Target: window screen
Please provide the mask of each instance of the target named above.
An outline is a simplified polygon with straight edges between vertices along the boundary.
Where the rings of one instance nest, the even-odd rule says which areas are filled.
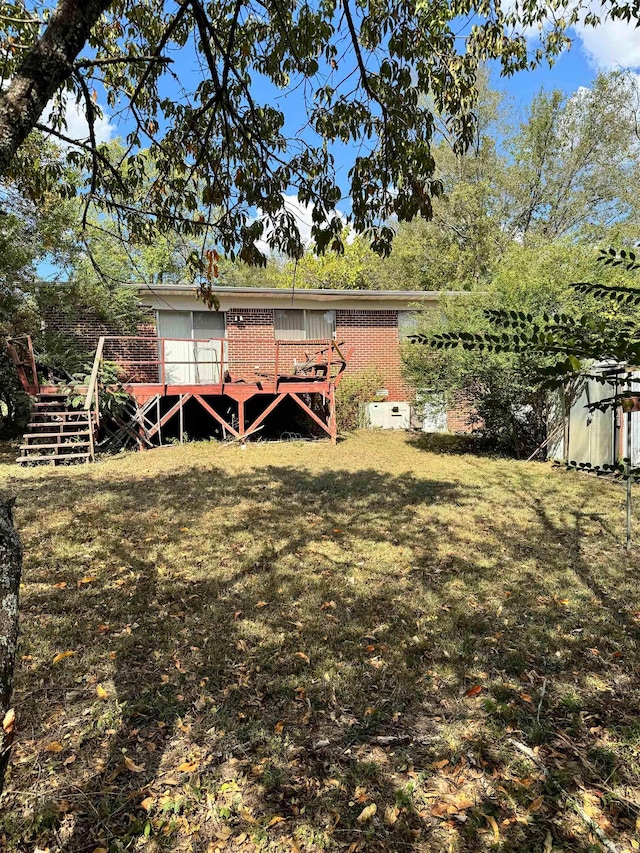
[[[331,339],[335,332],[335,311],[322,311],[291,309],[284,309],[274,311],[275,338],[282,340],[306,340]]]

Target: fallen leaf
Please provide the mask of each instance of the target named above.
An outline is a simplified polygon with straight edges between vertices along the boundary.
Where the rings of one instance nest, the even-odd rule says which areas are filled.
[[[465,696],[470,697],[474,697],[478,696],[483,689],[481,685],[476,684],[470,688],[465,692]]]
[[[97,695],[99,699],[104,700],[108,699],[110,697],[109,696],[106,690],[100,685],[98,685],[96,689]]]
[[[308,664],[310,663],[310,659],[308,655],[307,655],[303,652],[300,651],[295,653],[297,657],[301,658],[303,660]]]
[[[464,811],[473,807],[475,804],[474,800],[470,799],[466,794],[462,793],[455,797],[449,798],[449,805],[447,810],[449,814],[456,814],[457,812]]]
[[[186,527],[181,527],[180,530],[180,532],[189,532],[190,528]]]
[[[63,762],[64,766],[68,766],[75,762],[77,758],[76,754],[71,754]]]
[[[399,813],[399,808],[395,807],[387,806],[384,815],[383,819],[385,824],[390,826],[394,825],[397,820]]]
[[[449,759],[442,759],[442,760],[435,762],[432,766],[436,769],[441,769],[448,765],[449,763]]]
[[[97,847],[91,852],[94,853],[108,853],[108,849],[104,847]]]
[[[6,734],[12,734],[15,728],[15,709],[12,708],[7,711],[4,716],[2,724],[3,729]]]
[[[373,803],[365,807],[357,818],[357,822],[363,823],[369,820],[376,814],[377,810],[377,804]]]
[[[495,842],[498,843],[500,840],[500,836],[498,824],[493,816],[487,816],[487,820],[493,832]]]
[[[125,766],[132,772],[138,773],[143,771],[145,769],[144,765],[137,765],[129,756],[125,756],[124,761]]]
[[[281,816],[277,815],[276,814],[269,822],[267,827],[271,827],[277,824],[285,821],[285,818]]]
[[[257,609],[258,608],[263,608],[269,605],[268,604],[266,601],[260,601],[255,605]]]
[[[192,772],[198,767],[198,762],[184,762],[176,769],[180,772]]]
[[[553,845],[553,839],[550,831],[547,831],[545,838],[544,845],[544,853],[552,853]]]
[[[532,697],[528,694],[524,693],[520,693],[520,698],[524,700],[525,702],[532,703]]]
[[[78,586],[89,584],[96,581],[98,577],[94,576],[85,576],[78,581]]]
[[[226,826],[218,830],[217,830],[215,834],[218,839],[222,841],[226,841],[233,834],[233,830],[230,827]]]
[[[153,806],[155,801],[151,795],[141,801],[140,806],[142,808],[146,811],[150,811]]]
[[[67,587],[67,582],[60,582],[53,585],[53,588],[58,589],[63,589]]]
[[[76,655],[76,651],[68,650],[69,651],[62,652],[55,655],[53,659],[53,664],[56,664],[63,660],[71,657]]]
[[[57,753],[63,750],[64,748],[62,744],[58,742],[51,742],[45,747],[45,751],[49,753]]]
[[[544,802],[544,796],[539,796],[529,805],[528,812],[531,813],[537,811],[541,808]]]

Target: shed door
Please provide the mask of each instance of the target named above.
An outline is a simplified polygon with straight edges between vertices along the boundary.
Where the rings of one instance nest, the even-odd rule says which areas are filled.
[[[160,356],[165,358],[164,380],[165,384],[192,384],[194,374],[191,312],[185,311],[158,311],[158,335],[160,339]],[[163,381],[161,365],[160,381]]]

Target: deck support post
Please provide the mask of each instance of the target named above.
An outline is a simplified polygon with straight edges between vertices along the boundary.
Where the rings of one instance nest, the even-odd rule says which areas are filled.
[[[241,439],[244,439],[245,433],[245,402],[243,398],[238,401],[238,432]]]
[[[334,446],[337,442],[337,424],[335,400],[335,385],[331,384],[329,388],[329,421],[331,442]]]
[[[184,409],[183,396],[181,393],[180,398],[179,421],[179,438],[180,444],[184,444]]]
[[[156,401],[157,430],[160,445],[162,445],[162,437],[161,430],[162,424],[161,422],[160,395],[158,395]]]

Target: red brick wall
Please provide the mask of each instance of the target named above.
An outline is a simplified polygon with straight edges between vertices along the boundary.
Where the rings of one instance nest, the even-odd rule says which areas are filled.
[[[107,324],[97,315],[88,311],[68,313],[56,310],[53,306],[47,306],[41,310],[47,332],[74,339],[80,347],[90,353],[94,352],[101,336],[123,335],[121,330]],[[122,376],[123,381],[157,381],[158,367],[142,364],[134,364],[138,362],[146,362],[157,359],[157,347],[155,343],[138,340],[130,341],[106,341],[103,353],[104,360],[125,362]],[[154,337],[156,333],[156,323],[155,312],[151,309],[142,309],[142,318],[134,332],[127,333],[125,337]],[[134,362],[127,366],[126,362]]]
[[[81,347],[85,347],[89,351],[94,351],[96,347],[100,336],[116,335],[123,334],[112,325],[108,325],[98,316],[88,311],[84,313],[74,312],[73,316],[57,310],[52,306],[46,306],[42,311],[42,317],[47,331],[74,338]],[[150,309],[142,309],[143,317],[142,321],[138,323],[137,330],[130,334],[145,336],[152,336],[156,334],[155,312]]]
[[[456,433],[470,433],[476,426],[480,426],[481,422],[477,417],[473,408],[469,401],[461,397],[457,397],[450,405],[447,411],[447,428],[449,432]]]
[[[228,347],[229,370],[233,380],[244,379],[248,381],[256,381],[256,372],[267,373],[274,373],[274,311],[270,308],[251,309],[231,308],[226,313],[226,327],[229,340]]]
[[[383,387],[389,391],[388,401],[411,401],[414,397],[414,391],[403,381],[398,332],[398,312],[389,310],[336,310],[336,336],[339,343],[344,341],[346,349],[353,346],[354,352],[349,362],[348,373],[354,373],[370,368],[376,369],[383,378]]]

